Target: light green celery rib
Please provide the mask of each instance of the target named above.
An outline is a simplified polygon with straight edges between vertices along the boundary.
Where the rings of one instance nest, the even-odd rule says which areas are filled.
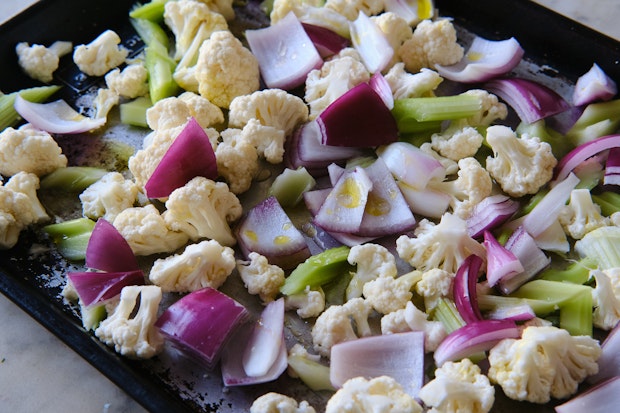
[[[482,103],[480,97],[463,94],[459,95],[415,98],[396,99],[392,112],[398,123],[413,119],[419,122],[439,121],[466,118],[477,114],[482,108]]]

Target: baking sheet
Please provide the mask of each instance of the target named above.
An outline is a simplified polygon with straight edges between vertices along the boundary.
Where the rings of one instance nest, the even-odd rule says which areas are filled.
[[[251,387],[223,388],[218,371],[204,371],[196,368],[195,364],[169,348],[159,357],[146,361],[132,361],[119,356],[82,328],[76,309],[64,303],[60,295],[65,271],[79,268],[65,262],[36,228],[23,233],[17,246],[9,251],[0,251],[0,290],[150,411],[234,412],[247,409],[256,397],[268,391],[279,391],[310,402],[320,411],[330,393],[312,392],[286,374],[274,382]],[[525,74],[543,80],[564,94],[568,92],[567,81],[573,81],[596,61],[613,79],[620,79],[620,45],[615,41],[529,1],[501,0],[436,0],[441,15],[453,17],[463,36],[471,32],[490,38],[516,37],[525,49],[528,62],[522,68]],[[93,0],[78,2],[71,0],[43,0],[0,27],[0,90],[6,93],[36,84],[18,70],[13,46],[20,41],[49,44],[56,40],[72,40],[74,44],[87,43],[105,29],[112,28],[120,34],[125,46],[136,52],[143,46],[129,25],[127,15],[134,0]],[[146,131],[121,125],[116,125],[97,136],[60,137],[59,142],[73,164],[99,162],[103,165],[110,162],[111,145],[118,140],[137,146]],[[97,86],[96,79],[83,78],[66,59],[57,74],[64,85],[63,97],[73,102]],[[552,405],[540,406],[506,400],[499,389],[493,412],[516,412],[523,409],[533,412],[553,412]],[[303,338],[304,324],[289,318],[288,336],[291,341]],[[257,13],[256,3],[249,2],[243,9],[236,9],[246,24],[254,24],[253,16]],[[70,205],[57,205],[57,210],[70,217],[79,215],[79,211]],[[232,277],[223,290],[237,291],[241,288],[238,278]],[[240,301],[257,311],[257,300],[242,296]]]

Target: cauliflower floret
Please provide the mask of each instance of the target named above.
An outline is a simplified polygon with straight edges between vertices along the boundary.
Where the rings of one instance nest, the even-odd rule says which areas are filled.
[[[122,64],[125,60],[128,54],[128,50],[122,46],[120,46],[121,40],[117,33],[111,30],[106,30],[90,43],[86,45],[79,45],[74,49],[73,58],[74,62],[83,73],[92,76],[102,76],[112,69]]]
[[[223,177],[230,187],[231,191],[236,194],[241,194],[249,189],[254,178],[259,171],[258,153],[249,136],[245,134],[243,130],[229,128],[225,130],[221,133],[222,142],[218,144],[215,153],[216,157],[218,174]]]
[[[375,378],[369,379],[362,377],[358,377],[347,380],[343,385],[327,402],[325,413],[344,413],[348,412],[353,413],[422,413],[423,409],[416,401],[413,397],[406,393],[401,385],[394,378],[387,376],[380,376]]]
[[[149,280],[154,284],[160,286],[163,292],[178,292],[182,293],[195,291],[202,288],[209,287],[217,289],[223,284],[234,269],[236,265],[233,248],[225,247],[214,240],[205,240],[198,243],[187,246],[182,253],[159,259],[154,262],[149,275]]]
[[[341,305],[333,305],[327,308],[316,320],[311,332],[314,349],[317,353],[325,357],[329,357],[333,345],[342,342],[356,339],[360,337],[371,335],[371,330],[368,322],[368,318],[373,308],[363,298],[354,298]]]
[[[420,310],[409,300],[404,308],[397,310],[385,315],[381,319],[381,330],[382,334],[392,334],[411,331],[424,331],[424,346],[427,353],[435,351],[439,345],[447,335],[447,333],[441,321],[428,320],[428,314]]]
[[[460,159],[474,156],[483,143],[484,138],[475,128],[467,126],[456,131],[449,129],[441,133],[436,133],[431,136],[431,144],[433,149],[443,156],[458,162]]]
[[[468,235],[466,222],[457,216],[449,213],[444,213],[439,224],[435,224],[431,221],[424,219],[420,222],[414,233],[414,238],[403,235],[398,238],[396,243],[398,255],[415,268],[425,272],[436,267],[454,274],[465,258],[472,254],[482,257],[486,257],[486,252],[484,247]]]
[[[614,286],[611,279],[606,272],[598,270],[594,270],[590,272],[596,282],[596,287],[592,290],[593,304],[595,308],[593,315],[593,325],[604,330],[612,330],[620,320],[620,301],[614,291]]]
[[[38,185],[38,178],[34,175],[23,172],[15,175],[8,181],[6,185],[2,186],[0,181],[0,249],[11,249],[18,241],[20,232],[29,225],[36,222],[43,211],[37,211],[41,207],[35,192],[34,196],[36,201],[33,205],[32,193],[33,189],[33,185]]]
[[[481,373],[480,367],[467,358],[457,362],[447,362],[435,371],[435,378],[424,386],[420,391],[418,395],[427,407],[431,407],[427,413],[444,413],[453,412],[486,413],[490,411],[495,401],[495,390],[485,375]]]
[[[53,74],[58,67],[60,58],[65,55],[69,54],[72,50],[73,46],[71,42],[63,41],[56,41],[48,47],[37,44],[30,45],[24,42],[17,43],[15,50],[18,56],[18,64],[27,75],[34,79],[46,83],[53,81]]]
[[[565,330],[555,327],[528,327],[523,330],[521,339],[504,339],[490,350],[488,359],[490,364],[488,375],[491,382],[499,384],[507,396],[515,400],[525,400],[535,403],[548,403],[552,397],[559,399],[565,398],[575,393],[580,382],[599,371],[597,361],[602,351],[598,341],[588,336],[572,336]]]
[[[379,28],[383,32],[394,51],[397,51],[403,43],[412,37],[413,31],[410,25],[404,18],[393,12],[385,12],[375,16],[371,16],[371,19]],[[388,63],[387,68],[391,67],[398,62],[400,59],[397,53],[394,53],[390,62]]]
[[[112,312],[103,320],[95,331],[95,335],[109,346],[114,347],[117,352],[127,357],[144,359],[151,358],[163,350],[164,342],[163,337],[154,325],[157,319],[158,307],[162,297],[161,289],[157,286],[147,285],[149,286],[128,286],[123,288],[120,295],[120,300]]]
[[[440,298],[450,296],[452,289],[452,285],[454,278],[454,273],[449,272],[438,268],[432,268],[422,274],[421,280],[417,283],[415,287],[418,294],[423,297],[426,310],[429,311],[435,307]]]
[[[67,159],[62,150],[50,134],[44,131],[35,129],[28,124],[16,129],[9,127],[0,132],[0,174],[4,176],[12,176],[22,171],[33,173],[40,177],[56,170],[67,166]]]
[[[298,125],[304,122],[308,119],[308,109],[302,99],[281,89],[265,89],[251,94],[237,97],[230,103],[229,120],[229,127],[243,128],[250,120],[255,119],[259,121],[261,125],[271,126],[277,129],[284,131],[285,136],[289,136]]]
[[[508,114],[507,106],[504,103],[500,102],[497,96],[481,89],[472,89],[462,93],[465,95],[470,95],[479,98],[481,103],[481,109],[474,115],[468,118],[462,119],[467,125],[476,127],[479,126],[488,126],[497,120],[502,120],[506,118]]]
[[[258,119],[251,119],[243,128],[242,134],[244,134],[252,145],[256,148],[258,155],[264,157],[270,164],[278,164],[283,162],[285,149],[284,147],[286,136],[285,131],[269,126],[262,125]]]
[[[480,164],[474,157],[469,157],[458,160],[458,176],[457,180],[437,182],[430,180],[428,187],[450,195],[450,206],[454,214],[463,219],[467,219],[471,214],[474,207],[484,199],[491,195],[493,187],[493,183],[490,175]]]
[[[349,26],[350,22],[347,18],[336,11],[330,8],[323,7],[324,0],[274,0],[272,11],[270,15],[271,24],[274,24],[280,20],[292,11],[301,22],[327,28],[346,38],[350,36]]]
[[[118,105],[120,101],[120,97],[117,92],[107,88],[99,88],[96,96],[94,100],[93,99],[92,109],[94,109],[94,118],[98,119],[103,118],[107,118],[108,114],[112,110],[114,106]]]
[[[203,238],[213,239],[225,246],[231,246],[235,244],[236,240],[232,233],[229,223],[239,219],[242,213],[242,207],[240,201],[229,189],[225,183],[213,181],[203,177],[195,177],[182,187],[175,189],[170,195],[165,204],[167,209],[163,214],[164,220],[172,230],[184,232],[194,241]]]
[[[254,401],[250,408],[250,413],[316,413],[315,409],[305,401],[299,403],[294,399],[285,395],[273,392],[269,392],[261,396]]]
[[[227,21],[232,21],[235,17],[235,12],[233,6],[233,0],[197,0],[205,4],[209,7],[209,9],[215,12],[219,13],[224,16]]]
[[[379,277],[373,280],[366,282],[363,286],[363,295],[367,302],[378,312],[382,314],[386,314],[404,308],[413,296],[412,290],[423,274],[419,271],[413,271],[395,278],[391,277]]]
[[[463,58],[464,50],[457,42],[457,36],[455,28],[451,21],[447,19],[441,19],[436,21],[426,20],[421,21],[416,27],[411,38],[405,41],[398,50],[398,54],[404,63],[407,70],[413,73],[417,72],[423,68],[429,68],[433,69],[437,65],[451,65],[457,63]]]
[[[433,149],[430,142],[425,142],[419,146],[420,150],[436,159],[443,167],[445,171],[445,175],[447,176],[455,174],[458,172],[458,163],[451,159],[442,156]]]
[[[122,211],[133,206],[137,198],[139,190],[136,184],[131,180],[126,180],[120,172],[108,172],[96,182],[91,185],[82,192],[79,196],[82,206],[82,211],[83,215],[96,221],[101,216],[109,222],[113,222],[117,215]]]
[[[368,243],[352,246],[346,259],[350,264],[358,266],[356,271],[348,285],[346,291],[346,296],[347,300],[352,298],[361,297],[364,284],[379,277],[385,277],[394,278],[397,274],[396,260],[392,253],[386,248],[379,244]]]
[[[251,252],[247,255],[250,261],[237,261],[237,269],[249,293],[254,295],[258,294],[263,303],[268,303],[274,300],[285,280],[285,275],[283,269],[276,265],[270,264],[265,256],[255,252]]]
[[[149,92],[147,80],[148,74],[147,70],[143,64],[135,63],[127,66],[121,71],[121,70],[117,68],[113,69],[105,75],[105,81],[108,88],[120,96],[127,98],[134,98],[146,95]]]
[[[305,290],[299,293],[285,296],[285,301],[286,309],[289,310],[295,309],[298,315],[302,318],[318,317],[325,309],[325,294],[321,288],[311,290],[308,285]]]
[[[205,129],[224,122],[224,115],[221,109],[212,103],[207,99],[193,92],[184,92],[178,96],[165,98],[155,103],[155,105],[148,109],[146,114],[148,126],[154,131],[158,131],[185,125],[191,116]]]
[[[554,168],[557,162],[548,143],[542,141],[537,137],[531,137],[525,133],[520,139],[508,126],[494,125],[487,129],[487,141],[494,153],[493,157],[489,156],[486,161],[486,168],[501,187],[503,191],[512,196],[517,197],[535,193],[552,178]]]
[[[394,99],[400,99],[427,96],[432,93],[444,79],[438,73],[430,69],[424,68],[415,74],[406,72],[404,63],[398,62],[391,67],[384,77],[390,86]]]
[[[613,268],[605,269],[603,271],[607,276],[610,280],[612,287],[612,291],[619,301],[620,299],[620,267]]]
[[[38,198],[37,191],[39,189],[40,181],[36,174],[25,172],[19,172],[11,177],[4,186],[6,188],[17,193],[21,193],[27,196],[30,202],[30,207],[33,218],[31,223],[38,223],[46,221],[50,218],[45,209]],[[31,214],[30,213],[20,212],[21,215],[28,216]]]
[[[260,76],[258,62],[252,53],[229,31],[216,31],[201,45],[195,71],[195,76],[199,85],[198,89],[200,94],[219,107],[228,108],[233,99],[238,96],[249,94],[259,89],[260,83]]]
[[[370,78],[369,72],[361,61],[357,53],[350,53],[348,49],[344,49],[339,54],[323,64],[321,68],[310,71],[306,79],[305,88],[305,100],[308,104],[310,108],[309,118],[314,119],[330,104],[349,90],[361,83],[367,82]]]
[[[562,208],[558,217],[559,221],[566,233],[574,239],[581,239],[589,232],[595,229],[609,224],[609,220],[601,214],[601,210],[599,205],[594,203],[589,190],[585,188],[579,188],[571,191],[570,199],[568,204]]]
[[[171,230],[166,223],[155,206],[151,204],[140,207],[136,207],[128,208],[119,213],[112,223],[119,232],[127,241],[135,255],[149,255],[159,253],[167,253],[175,251],[187,243],[188,237],[185,233]]]
[[[379,14],[384,8],[384,0],[326,0],[324,7],[334,10],[351,21],[355,20],[358,16],[360,11],[369,16]]]

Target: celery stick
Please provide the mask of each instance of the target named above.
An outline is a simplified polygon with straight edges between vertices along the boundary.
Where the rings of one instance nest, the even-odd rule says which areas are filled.
[[[61,86],[55,85],[44,86],[29,88],[7,94],[0,94],[0,131],[8,127],[16,125],[21,119],[21,118],[14,108],[14,104],[17,94],[18,94],[26,100],[37,103],[45,102],[49,98],[61,88]]]
[[[526,304],[530,306],[537,316],[541,317],[551,313],[556,310],[555,304],[544,300],[531,299],[527,298],[521,298],[504,296],[483,294],[478,296],[478,305],[482,311],[491,311],[505,307],[511,307],[523,304]]]
[[[592,258],[585,257],[578,261],[573,262],[565,268],[554,268],[550,267],[542,271],[539,278],[549,281],[564,281],[576,284],[583,284],[587,282],[590,277],[590,270],[596,268],[596,262]]]
[[[142,4],[138,4],[130,11],[129,16],[133,18],[137,18],[149,20],[155,22],[159,22],[163,21],[163,17],[166,4],[168,0],[151,0],[150,2]]]
[[[304,167],[294,170],[287,168],[279,175],[275,179],[269,189],[268,195],[274,195],[282,207],[291,207],[297,205],[301,200],[303,196],[303,193],[311,189],[316,185],[316,181]]]
[[[159,24],[149,20],[137,18],[134,18],[129,20],[137,33],[147,46],[150,46],[157,42],[168,49],[169,44],[169,38],[165,31]]]
[[[592,313],[593,309],[593,301],[591,291],[584,290],[565,303],[560,309],[560,313],[559,326],[567,331],[572,335],[586,335],[591,336],[593,329]]]
[[[145,48],[145,63],[149,76],[149,89],[151,100],[155,103],[164,98],[176,95],[179,88],[173,78],[173,75],[176,65],[172,59],[168,55],[167,49],[161,45],[154,44]]]
[[[431,97],[396,99],[392,112],[398,123],[413,119],[419,122],[438,121],[466,118],[477,114],[482,108],[482,103],[479,97],[463,94],[460,95]]]
[[[132,101],[123,103],[119,105],[120,115],[120,121],[124,124],[148,128],[148,125],[146,119],[146,111],[153,105],[149,97],[139,97]]]
[[[107,314],[106,309],[104,304],[89,307],[83,306],[85,305],[80,305],[81,316],[82,322],[83,327],[87,330],[95,330],[99,325],[102,320],[106,318]]]
[[[288,365],[310,389],[315,391],[324,390],[335,390],[330,381],[330,371],[329,367],[320,363],[299,355],[292,355],[288,357]]]
[[[605,216],[609,216],[615,213],[620,211],[620,194],[614,193],[616,192],[607,191],[599,194],[592,194],[591,196],[594,202],[601,207],[601,213]]]
[[[566,136],[572,143],[575,147],[579,145],[601,136],[613,133],[620,127],[620,99],[610,101],[593,103],[587,106],[580,117],[566,134]]]
[[[574,248],[580,257],[589,257],[596,262],[601,270],[620,267],[620,227],[614,226],[604,226],[588,232],[582,239],[576,242]]]
[[[100,168],[84,166],[71,166],[69,167],[56,169],[56,170],[42,178],[40,184],[40,189],[54,189],[69,192],[81,192],[89,186],[100,179],[104,175],[108,172],[107,170]]]
[[[52,239],[57,246],[58,250],[67,260],[74,261],[79,261],[85,259],[86,248],[92,232],[96,223],[88,218],[78,218],[59,223],[47,225],[43,229]]]
[[[285,295],[290,295],[302,292],[306,287],[315,288],[327,283],[347,273],[351,266],[347,260],[350,248],[345,246],[328,249],[311,257],[297,266],[286,279],[279,291]]]
[[[442,322],[444,328],[448,334],[459,329],[460,328],[465,325],[465,322],[459,313],[453,301],[447,298],[443,297],[438,300],[438,301],[431,314],[431,319]]]

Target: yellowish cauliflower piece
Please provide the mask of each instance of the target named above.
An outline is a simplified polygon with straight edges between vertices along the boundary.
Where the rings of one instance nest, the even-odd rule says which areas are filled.
[[[356,271],[348,285],[346,291],[346,299],[361,297],[364,285],[368,282],[381,277],[394,278],[397,274],[397,269],[395,257],[387,248],[381,245],[372,243],[366,243],[351,247],[346,260],[352,265],[356,265]]]
[[[385,315],[381,318],[381,330],[382,334],[392,334],[411,331],[420,331],[424,332],[424,345],[426,353],[434,352],[447,335],[447,333],[443,325],[440,321],[436,321],[428,320],[428,314],[420,310],[409,300],[404,308],[392,312]]]
[[[362,377],[358,377],[347,380],[343,385],[327,402],[325,413],[422,413],[423,409],[416,401],[413,397],[406,393],[401,385],[394,378],[387,376],[380,376],[375,378],[369,379]]]
[[[423,68],[429,68],[434,69],[436,65],[451,65],[460,61],[465,53],[463,47],[458,44],[455,27],[449,19],[441,19],[436,21],[426,20],[421,21],[416,27],[411,38],[405,41],[398,50],[398,54],[404,63],[408,71],[414,73]]]
[[[90,43],[86,45],[79,45],[74,49],[73,58],[74,62],[83,73],[92,76],[102,76],[112,69],[122,64],[125,60],[128,54],[128,50],[122,46],[120,46],[121,40],[117,33],[111,30],[106,30]]]
[[[0,174],[4,176],[12,176],[22,171],[33,173],[40,177],[48,174],[59,168],[67,167],[67,159],[62,150],[51,135],[47,132],[35,129],[28,124],[26,124],[17,129],[10,127],[0,132]]]
[[[385,314],[405,308],[408,302],[412,299],[413,295],[412,290],[421,277],[422,273],[418,271],[413,271],[395,278],[391,277],[379,277],[373,280],[366,282],[363,286],[363,295],[367,302],[379,313]]]
[[[592,295],[594,308],[593,317],[593,323],[595,327],[608,331],[614,328],[620,321],[620,300],[614,291],[614,285],[612,282],[612,278],[608,276],[606,272],[599,270],[592,270],[591,275],[595,278],[596,286],[592,291]]]
[[[417,73],[410,73],[405,70],[404,63],[398,62],[391,67],[389,71],[384,75],[385,79],[390,86],[394,99],[398,99],[420,97],[431,95],[443,80],[439,74],[431,69],[423,68]]]
[[[195,71],[195,75],[199,85],[198,89],[200,94],[214,104],[222,108],[228,108],[233,99],[238,96],[249,94],[259,89],[260,83],[260,75],[258,62],[252,53],[229,31],[215,31],[208,40],[203,43],[200,49]]]
[[[422,278],[415,286],[416,291],[424,300],[426,310],[428,311],[434,308],[441,297],[448,297],[452,291],[452,285],[454,278],[454,273],[437,268],[432,268],[422,274]]]
[[[31,201],[27,195],[23,193],[14,191],[4,186],[0,186],[0,248],[5,249],[11,249],[18,241],[20,232],[29,225],[33,223],[36,218],[31,206]]]
[[[481,89],[471,89],[463,93],[465,95],[474,96],[480,99],[482,105],[481,110],[474,115],[463,120],[470,126],[488,126],[498,120],[503,120],[507,117],[508,113],[507,107],[504,103],[500,102],[497,96]]]
[[[431,144],[433,149],[437,151],[441,155],[455,161],[459,161],[460,159],[474,156],[482,145],[484,138],[474,127],[468,126],[455,131],[449,129],[441,133],[436,133],[431,136]]]
[[[457,362],[447,362],[435,371],[435,378],[424,386],[420,391],[418,395],[427,407],[431,407],[427,413],[455,413],[459,412],[480,413],[486,413],[490,411],[495,401],[495,390],[485,375],[481,373],[480,367],[467,358]]]
[[[120,97],[117,92],[107,88],[99,88],[96,96],[93,101],[94,117],[97,119],[103,118],[107,118],[109,113],[120,101]]]
[[[37,44],[28,45],[30,44],[23,42],[18,43],[15,48],[18,58],[18,64],[27,75],[34,79],[46,83],[53,81],[53,74],[59,66],[59,61],[62,56],[69,54],[72,50],[73,46],[71,42],[61,41],[56,41],[48,47]]]
[[[285,305],[287,310],[295,309],[297,314],[302,318],[318,317],[325,309],[325,295],[323,291],[320,287],[318,289],[312,290],[307,286],[305,290],[302,292],[285,296]]]
[[[558,219],[565,232],[574,239],[581,239],[589,232],[597,228],[609,225],[609,219],[603,216],[599,205],[593,202],[589,189],[585,188],[579,188],[571,191],[569,203],[561,209]]]
[[[218,174],[223,177],[228,184],[232,192],[236,194],[241,194],[249,189],[255,176],[258,172],[259,168],[258,157],[258,152],[251,139],[253,139],[245,133],[245,128],[242,130],[229,128],[221,132],[222,142],[218,144],[215,152],[217,164]],[[252,125],[246,127],[251,129]]]
[[[105,75],[105,81],[108,88],[120,96],[130,99],[146,95],[148,92],[148,85],[147,81],[148,73],[144,65],[139,63],[127,65],[122,71],[117,68],[113,69]]]
[[[306,400],[299,403],[291,397],[281,394],[273,392],[268,392],[255,400],[250,408],[250,413],[315,413],[315,410]]]
[[[130,246],[135,255],[150,255],[158,253],[169,253],[175,251],[187,243],[188,237],[185,233],[171,230],[166,223],[155,206],[151,204],[140,207],[136,207],[128,208],[119,213],[113,221],[113,225],[126,240]]]
[[[411,27],[407,21],[396,13],[390,12],[385,12],[375,16],[371,16],[371,20],[375,22],[379,28],[385,35],[389,43],[393,50],[397,51],[403,43],[412,37],[413,31]],[[394,54],[390,62],[387,66],[389,68],[399,61],[400,59],[397,53]]]
[[[231,21],[235,18],[235,14],[233,6],[233,0],[197,0],[205,4],[209,7],[209,9],[215,12],[219,13],[224,16],[227,21]]]
[[[508,126],[495,125],[487,128],[487,142],[493,150],[493,156],[487,157],[486,168],[490,174],[507,194],[514,197],[519,197],[529,194],[534,194],[552,178],[554,168],[557,162],[548,143],[542,141],[537,137],[532,137],[526,134],[519,138]]]
[[[324,7],[334,10],[351,21],[355,20],[357,18],[360,11],[369,16],[379,14],[384,8],[384,0],[326,0]]]
[[[11,177],[3,187],[9,190],[26,195],[30,202],[30,212],[22,211],[18,213],[24,217],[32,215],[32,223],[38,223],[46,221],[50,218],[45,209],[38,198],[37,191],[39,189],[40,181],[38,176],[32,173],[26,172],[19,172]],[[27,220],[23,223],[28,224]]]
[[[551,326],[525,328],[520,339],[504,339],[490,350],[488,359],[490,364],[488,376],[492,383],[499,384],[507,396],[515,400],[524,400],[534,403],[548,403],[551,398],[562,399],[573,395],[577,390],[580,383],[587,377],[598,372],[599,367],[597,361],[602,351],[598,341],[588,336],[571,336],[566,330]]]
[[[286,16],[289,12],[293,12],[301,22],[315,25],[327,28],[346,38],[350,37],[349,26],[349,20],[338,12],[330,8],[323,7],[324,0],[274,0],[272,10],[270,14],[271,24],[274,24]]]
[[[285,276],[283,269],[268,262],[267,258],[256,252],[251,252],[247,255],[250,261],[237,260],[237,269],[249,293],[254,295],[258,294],[263,303],[268,303],[274,300],[279,292],[280,287],[284,284]]]
[[[155,103],[155,105],[147,110],[147,124],[153,130],[157,131],[185,125],[191,116],[195,119],[203,128],[207,128],[224,123],[224,115],[221,109],[212,103],[207,99],[193,92],[184,92],[178,96],[165,98]]]

